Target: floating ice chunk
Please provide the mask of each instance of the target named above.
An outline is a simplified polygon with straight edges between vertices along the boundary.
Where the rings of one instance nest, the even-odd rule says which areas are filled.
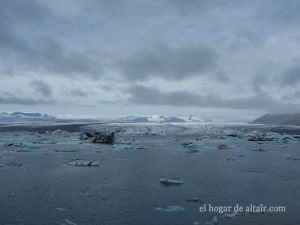
[[[262,148],[257,148],[259,149],[253,149],[250,151],[262,152],[266,152],[268,151]]]
[[[211,224],[213,225],[217,225],[218,224],[218,220],[217,216],[214,216],[211,221]]]
[[[278,138],[278,135],[274,135],[270,133],[262,132],[253,132],[248,135],[249,136],[248,140],[251,141],[274,141],[274,138]]]
[[[127,150],[132,150],[136,149],[134,146],[126,144],[117,144],[113,146],[113,148]]]
[[[280,138],[279,142],[283,144],[289,144],[294,142],[298,142],[298,141],[294,136],[288,135],[284,135]]]
[[[63,150],[65,149],[61,150],[56,149],[55,152],[66,152],[64,153],[73,152],[79,152],[77,150],[69,149],[67,149]]]
[[[57,135],[62,134],[64,132],[62,130],[58,129],[54,131],[53,130],[52,134]]]
[[[140,150],[144,149],[147,149],[147,147],[143,146],[139,146],[135,148]]]
[[[245,157],[244,155],[240,154],[239,155],[234,157],[228,158],[227,157],[227,161],[234,161],[239,160]]]
[[[174,179],[164,178],[162,179],[160,179],[160,183],[167,186],[170,185],[179,185],[184,184],[186,183],[178,179]]]
[[[21,142],[19,143],[5,143],[4,146],[9,147],[22,147],[26,145],[27,144],[25,144]]]
[[[24,144],[24,147],[31,150],[35,150],[40,149],[40,146],[36,144]]]
[[[195,153],[199,152],[199,148],[203,147],[202,146],[202,144],[195,144],[191,142],[185,142],[181,144],[185,149],[185,151],[183,152],[188,153]]]
[[[184,142],[180,145],[186,146],[184,147],[190,146],[194,143],[191,142]]]
[[[227,161],[235,161],[239,159],[238,157],[234,157],[230,158],[227,158]]]
[[[192,148],[188,148],[183,152],[188,153],[197,153],[200,151],[198,149]]]
[[[227,218],[232,218],[238,215],[238,211],[234,211],[233,213],[224,213],[224,217]]]
[[[164,208],[160,207],[156,207],[155,210],[160,212],[169,213],[179,213],[184,211],[185,209],[181,206],[168,206]]]
[[[203,202],[199,199],[201,198],[191,198],[193,199],[189,199],[185,200],[188,202],[197,203],[201,203]]]
[[[68,165],[73,166],[82,166],[93,167],[97,167],[99,166],[99,162],[88,161],[80,160],[74,160],[76,161],[69,162]]]
[[[233,149],[236,147],[232,146],[231,146],[227,144],[222,143],[220,144],[219,144],[217,148],[221,150],[229,149]]]
[[[77,224],[71,221],[71,220],[66,219],[64,220],[67,225],[77,225]]]
[[[209,221],[207,221],[203,224],[206,225],[218,225],[219,223],[217,216],[215,216]]]
[[[91,193],[83,192],[82,192],[77,195],[81,196],[91,196]]]
[[[56,210],[64,212],[68,211],[67,210],[63,208],[56,208]]]
[[[21,167],[22,165],[22,163],[16,162],[10,162],[6,164],[7,166],[12,167]]]
[[[294,157],[290,154],[285,154],[285,159],[290,160],[300,160],[299,158]]]

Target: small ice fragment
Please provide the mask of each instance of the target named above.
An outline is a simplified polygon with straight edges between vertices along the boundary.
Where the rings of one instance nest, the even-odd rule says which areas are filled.
[[[180,145],[187,146],[189,146],[193,144],[192,142],[184,142]]]
[[[77,225],[77,224],[67,219],[63,220],[67,223],[65,224],[72,225]]]
[[[218,220],[217,216],[214,216],[211,221],[211,224],[213,225],[217,225],[218,224]]]
[[[7,166],[14,167],[21,167],[22,165],[22,163],[16,162],[10,162],[6,164]]]
[[[291,154],[284,154],[286,155],[285,159],[290,160],[299,160],[299,158],[294,157],[293,158]]]
[[[184,184],[186,183],[180,180],[175,179],[163,178],[164,179],[160,179],[160,183],[166,185],[166,186],[169,185],[179,185]]]
[[[80,196],[92,196],[90,195],[92,194],[83,192],[78,194]]]
[[[227,158],[227,161],[234,161],[238,160],[238,157],[234,157],[230,158]]]
[[[143,146],[140,146],[136,147],[136,149],[146,149],[148,148]]]
[[[262,132],[254,132],[249,135],[250,137],[247,139],[250,141],[260,141],[258,142],[265,141],[274,141],[276,138],[276,136],[270,133]]]
[[[232,213],[224,213],[224,217],[227,218],[232,218],[238,215],[238,213],[239,212],[235,211]]]
[[[157,211],[167,213],[179,213],[184,211],[185,209],[183,207],[179,206],[168,206],[164,208],[158,207],[154,209]]]
[[[40,149],[40,147],[38,145],[34,144],[25,144],[25,146],[24,144],[25,148],[32,150]]]
[[[257,148],[259,149],[252,149],[251,151],[264,152],[266,152],[266,150],[262,148]]]
[[[233,147],[228,146],[230,145],[224,144],[219,144],[218,147],[218,149],[223,150],[228,149],[232,149]]]
[[[194,148],[196,147],[187,147],[187,149],[183,152],[188,153],[197,153],[200,151],[197,149]]]
[[[191,198],[193,199],[188,199],[185,201],[190,202],[198,203],[198,202],[202,203],[203,202],[199,199],[201,198]]]
[[[56,135],[64,133],[63,132],[63,131],[59,129],[56,130],[51,133],[55,135]]]
[[[68,211],[67,210],[63,208],[56,208],[56,210],[64,212]]]
[[[203,224],[206,225],[218,225],[219,221],[218,223],[218,219],[217,216],[215,216],[210,220],[212,221],[207,221]]]

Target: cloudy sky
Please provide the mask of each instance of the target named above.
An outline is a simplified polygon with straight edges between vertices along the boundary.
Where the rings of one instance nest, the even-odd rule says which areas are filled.
[[[139,115],[160,114],[181,116],[191,114],[198,114],[207,117],[244,120],[254,118],[266,112],[295,112],[300,110],[300,0],[294,0],[148,0],[0,0],[0,111],[35,111],[67,116],[69,115],[109,117],[128,115]]]

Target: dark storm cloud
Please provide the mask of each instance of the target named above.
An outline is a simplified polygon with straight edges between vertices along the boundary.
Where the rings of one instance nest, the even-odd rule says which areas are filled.
[[[204,96],[186,91],[163,92],[155,88],[146,87],[138,85],[130,87],[129,92],[130,96],[129,101],[134,104],[157,105],[166,105],[173,106],[188,107],[215,108],[247,109],[263,109],[273,111],[281,111],[285,108],[287,110],[293,111],[299,109],[296,105],[290,104],[281,103],[268,97],[264,95],[256,95],[249,97],[241,97],[232,99],[228,99],[218,96],[210,95]]]
[[[51,97],[52,95],[52,90],[50,85],[44,81],[40,80],[35,80],[31,82],[30,85],[36,93],[43,95],[45,97]]]
[[[152,52],[146,51],[132,56],[132,57],[125,60],[121,63],[122,70],[125,77],[131,80],[144,80],[150,77],[158,77],[168,79],[182,79],[193,76],[201,74],[209,71],[213,69],[216,64],[217,55],[213,49],[206,47],[188,47],[176,49],[164,47],[156,47]]]

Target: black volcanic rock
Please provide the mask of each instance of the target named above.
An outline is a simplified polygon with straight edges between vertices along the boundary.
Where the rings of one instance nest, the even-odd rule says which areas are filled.
[[[101,132],[97,131],[86,131],[80,134],[80,139],[85,140],[90,140],[92,144],[93,143],[109,144],[113,144],[114,142],[115,137],[114,132],[108,133]]]
[[[251,122],[251,123],[258,124],[264,124],[283,125],[291,125],[300,126],[300,113],[296,113],[292,114],[267,114]]]

